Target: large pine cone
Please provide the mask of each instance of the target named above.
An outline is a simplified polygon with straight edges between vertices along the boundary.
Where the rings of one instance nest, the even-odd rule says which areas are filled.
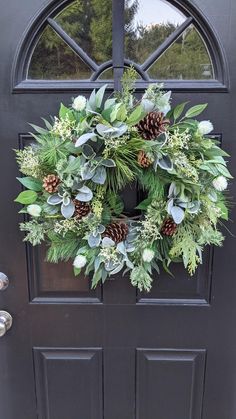
[[[60,180],[58,176],[53,174],[50,174],[45,177],[44,176],[43,183],[43,187],[49,194],[57,192],[59,183],[60,183]]]
[[[177,229],[177,224],[172,220],[174,219],[169,218],[165,220],[161,229],[161,233],[164,235],[169,236],[173,236],[175,233]]]
[[[165,132],[170,122],[164,115],[162,112],[150,112],[146,117],[141,120],[136,126],[138,129],[139,134],[145,139],[147,140],[151,140],[157,138],[161,133]]]
[[[75,207],[74,217],[79,220],[86,216],[91,212],[91,208],[89,204],[85,202],[82,202],[76,199],[73,200]]]
[[[148,157],[145,152],[141,150],[139,153],[137,158],[139,166],[144,168],[148,168],[152,163],[152,162]]]
[[[125,240],[127,236],[128,232],[128,225],[123,222],[118,223],[115,222],[108,225],[107,226],[105,232],[103,233],[103,237],[108,237],[114,241],[117,244]]]

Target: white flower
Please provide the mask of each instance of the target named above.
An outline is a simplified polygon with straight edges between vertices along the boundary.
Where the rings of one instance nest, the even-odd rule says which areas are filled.
[[[218,177],[214,179],[212,183],[214,187],[217,191],[223,191],[227,188],[228,184],[227,179],[223,176],[218,176]]]
[[[168,92],[159,97],[156,103],[156,105],[159,111],[164,113],[165,116],[169,111],[171,109],[170,102],[171,95],[171,91],[168,91]]]
[[[32,204],[27,206],[27,210],[28,214],[29,214],[34,217],[39,217],[41,213],[42,209],[39,205],[35,204]]]
[[[145,249],[144,250],[142,256],[144,262],[146,262],[150,263],[153,259],[155,255],[155,252],[152,250],[147,248]]]
[[[82,268],[86,265],[87,261],[86,257],[83,255],[77,255],[74,260],[73,265],[74,267],[78,269]]]
[[[86,105],[86,98],[83,96],[80,95],[76,97],[73,102],[72,106],[76,111],[80,111],[84,110],[84,109]]]
[[[210,133],[213,129],[213,124],[209,121],[201,121],[198,125],[198,132],[202,135],[206,135]]]

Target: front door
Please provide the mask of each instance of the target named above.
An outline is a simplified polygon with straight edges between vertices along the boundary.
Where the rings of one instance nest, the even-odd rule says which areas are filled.
[[[109,92],[119,88],[123,69],[133,63],[138,73],[137,95],[152,81],[163,81],[165,88],[173,90],[174,103],[190,100],[193,104],[208,102],[209,106],[204,117],[213,121],[215,133],[231,156],[231,170],[234,175],[236,162],[235,119],[236,57],[234,51],[236,3],[230,0],[198,0],[193,1],[173,0],[79,0],[75,1],[10,0],[1,2],[0,120],[1,162],[1,199],[0,212],[1,240],[0,269],[9,278],[9,286],[5,289],[5,275],[0,275],[0,309],[9,312],[13,319],[13,326],[6,334],[0,327],[0,419],[234,419],[236,414],[235,398],[236,378],[236,344],[235,321],[236,312],[235,253],[236,247],[235,240],[224,230],[226,237],[224,248],[207,250],[203,264],[192,280],[179,268],[175,269],[175,279],[163,273],[155,278],[153,289],[149,294],[137,293],[124,276],[91,291],[88,278],[74,279],[69,264],[52,265],[44,261],[44,247],[33,248],[24,244],[17,224],[22,219],[13,200],[20,190],[15,178],[18,174],[13,149],[26,146],[31,140],[28,122],[40,125],[40,118],[56,115],[60,102],[71,104],[71,97],[80,94],[89,95],[92,89],[101,86],[106,79]],[[127,208],[136,206],[136,194],[124,193]],[[230,194],[236,196],[236,191],[232,184]],[[229,224],[231,232],[235,230],[234,224]]]

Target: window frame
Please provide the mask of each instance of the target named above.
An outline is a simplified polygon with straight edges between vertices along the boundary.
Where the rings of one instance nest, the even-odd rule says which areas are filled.
[[[187,27],[193,23],[205,43],[211,59],[215,75],[215,79],[203,80],[180,80],[176,79],[166,80],[156,80],[164,83],[165,88],[174,91],[178,91],[191,92],[196,90],[200,92],[208,91],[219,92],[224,92],[228,91],[228,68],[226,58],[221,44],[215,32],[201,12],[194,6],[185,0],[169,0],[168,2],[175,7],[186,16],[186,20],[161,44],[153,54],[151,54],[144,64],[140,65],[124,58],[125,21],[124,20],[125,0],[112,0],[112,27],[113,49],[112,60],[106,62],[98,66],[69,36],[58,24],[53,18],[65,8],[72,4],[74,0],[62,0],[58,5],[58,1],[54,0],[48,7],[44,8],[35,16],[30,24],[25,36],[18,47],[13,66],[12,79],[12,93],[42,92],[49,91],[56,92],[82,90],[89,93],[92,89],[101,87],[106,82],[108,86],[107,89],[111,91],[120,89],[120,80],[125,67],[133,64],[137,71],[142,76],[142,80],[138,80],[136,84],[137,91],[142,91],[151,83],[156,81],[150,79],[145,71],[147,67],[169,47]],[[90,67],[94,72],[91,78],[87,80],[47,80],[27,79],[28,71],[32,55],[39,39],[43,31],[49,24],[57,33]],[[113,68],[113,80],[99,80],[98,78],[101,73],[108,68]]]

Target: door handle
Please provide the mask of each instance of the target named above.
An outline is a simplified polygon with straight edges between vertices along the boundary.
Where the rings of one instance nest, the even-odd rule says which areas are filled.
[[[2,272],[0,272],[0,291],[4,291],[8,286],[9,284],[9,280],[7,276]]]
[[[0,311],[0,337],[3,337],[6,333],[12,326],[12,321],[13,321],[12,317],[8,312],[4,311]]]

